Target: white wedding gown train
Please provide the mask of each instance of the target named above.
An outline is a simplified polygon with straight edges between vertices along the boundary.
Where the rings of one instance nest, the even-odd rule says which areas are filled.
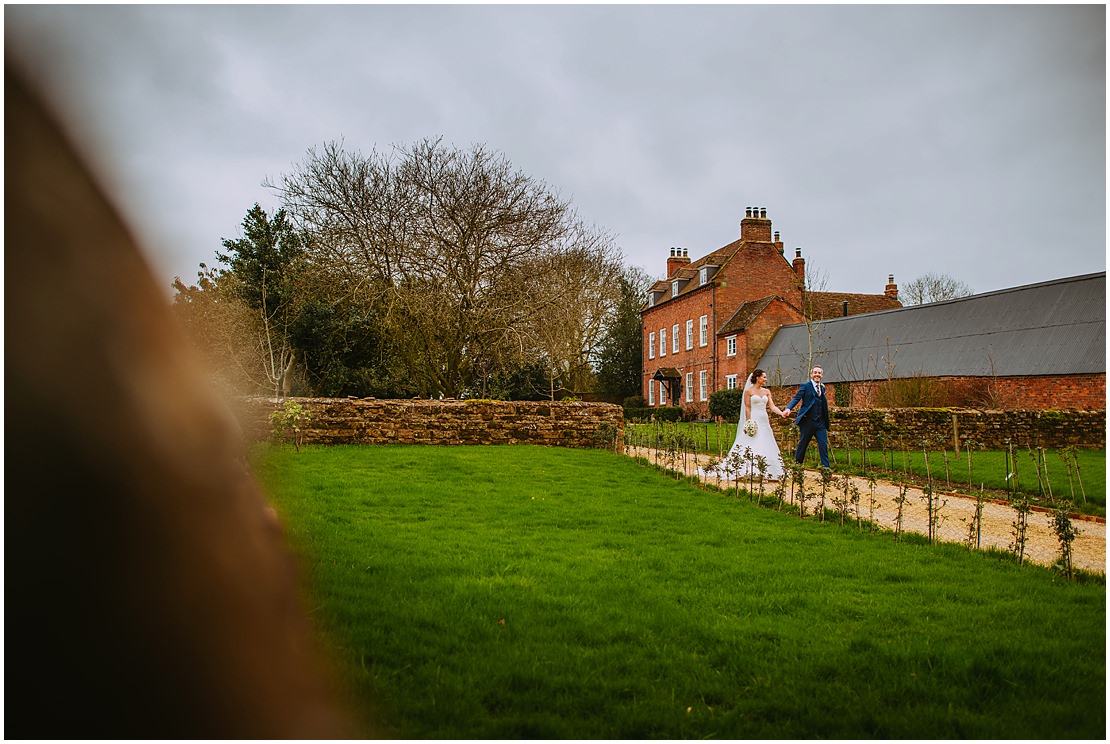
[[[698,475],[703,478],[719,478],[723,480],[736,478],[745,479],[754,474],[758,478],[759,472],[755,458],[762,456],[766,462],[765,480],[779,480],[783,478],[784,470],[779,448],[770,423],[767,410],[769,396],[760,396],[752,395],[750,399],[751,419],[758,426],[754,436],[748,436],[743,430],[745,421],[742,415],[738,424],[736,438],[729,452],[715,469],[699,468]],[[730,464],[733,453],[738,453],[741,464],[738,473]],[[751,458],[749,461],[747,449],[751,451]]]

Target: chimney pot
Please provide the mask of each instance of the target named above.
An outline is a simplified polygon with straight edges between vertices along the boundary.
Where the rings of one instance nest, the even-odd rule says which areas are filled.
[[[801,249],[802,248],[798,247],[794,250],[796,250],[796,258],[801,258]]]
[[[746,211],[746,217],[751,217],[752,215],[752,208],[747,206]]]
[[[684,249],[683,247],[682,252],[683,257],[688,257],[688,251],[685,247]]]
[[[774,235],[774,242],[780,242],[780,232],[775,230]]]
[[[890,274],[888,278],[888,283],[885,288],[884,295],[892,299],[898,300],[898,288],[896,284],[894,284],[894,275]]]
[[[760,218],[765,219],[767,215],[766,212],[766,208],[764,208],[766,207],[760,208]]]
[[[849,303],[846,299],[842,303],[842,313],[844,317],[847,317],[849,313],[848,314]]]

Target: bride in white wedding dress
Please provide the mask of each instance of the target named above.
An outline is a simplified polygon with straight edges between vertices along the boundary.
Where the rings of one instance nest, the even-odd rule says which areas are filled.
[[[769,421],[768,409],[782,417],[783,413],[774,403],[770,391],[764,387],[767,376],[763,370],[755,369],[748,379],[744,389],[742,407],[735,440],[729,452],[715,468],[699,469],[698,474],[703,477],[715,477],[730,479],[735,477],[746,478],[753,474],[758,477],[759,472],[755,458],[763,457],[766,462],[765,479],[777,481],[783,479],[784,469],[779,448]],[[738,473],[730,462],[734,453],[738,454],[741,465]]]

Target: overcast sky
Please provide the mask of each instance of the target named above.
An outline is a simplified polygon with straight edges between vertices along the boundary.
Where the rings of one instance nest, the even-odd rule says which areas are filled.
[[[833,291],[881,293],[890,273],[902,285],[926,272],[946,273],[982,292],[1106,269],[1105,6],[656,6],[464,6],[4,6],[6,52],[24,60],[127,215],[167,289],[175,274],[193,283],[199,261],[212,264],[221,239],[239,237],[242,218],[255,201],[271,212],[280,203],[260,182],[287,172],[313,148],[336,139],[363,153],[436,135],[463,150],[478,142],[503,153],[520,170],[569,197],[581,216],[614,234],[628,262],[661,277],[670,246],[682,246],[695,259],[736,239],[745,206],[765,206],[792,259],[797,247]]]

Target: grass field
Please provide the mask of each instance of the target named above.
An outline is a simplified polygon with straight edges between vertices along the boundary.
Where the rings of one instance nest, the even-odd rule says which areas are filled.
[[[951,544],[932,547],[806,521],[693,487],[610,452],[526,447],[308,447],[299,455],[287,447],[262,446],[252,457],[305,570],[307,604],[341,670],[346,692],[382,735],[400,738],[1105,738],[1105,582],[1070,582],[1001,553],[972,553]]]
[[[868,472],[894,479],[908,476],[919,481],[931,477],[939,487],[975,493],[981,485],[987,490],[1000,495],[1017,491],[1030,495],[1041,505],[1051,505],[1052,499],[1072,501],[1076,512],[1106,517],[1106,450],[1076,450],[1077,465],[1060,451],[1048,450],[1043,453],[1015,448],[1015,452],[973,449],[969,465],[967,450],[928,449],[928,468],[925,453],[919,449],[864,450],[833,445],[830,450],[830,464],[835,472],[857,474]],[[735,424],[673,422],[651,424],[628,424],[626,440],[648,446],[685,446],[699,453],[717,454],[728,451],[735,436]],[[789,459],[796,443],[784,435],[778,443]],[[813,468],[819,465],[816,443],[807,451],[807,464]],[[1041,473],[1039,478],[1033,455],[1038,456]]]

